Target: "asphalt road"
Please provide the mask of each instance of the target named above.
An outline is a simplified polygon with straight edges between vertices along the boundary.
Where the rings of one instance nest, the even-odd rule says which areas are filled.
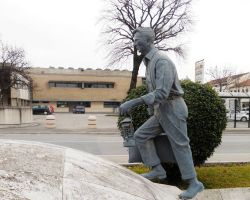
[[[128,158],[128,154],[127,149],[123,147],[122,142],[122,137],[118,134],[114,134],[110,135],[106,134],[95,134],[90,134],[0,134],[0,139],[11,139],[24,140],[37,141],[46,143],[50,143],[63,146],[72,148],[91,153],[119,163],[126,163]],[[250,134],[244,134],[239,132],[237,133],[223,134],[222,143],[216,150],[214,154],[207,162],[250,162]]]

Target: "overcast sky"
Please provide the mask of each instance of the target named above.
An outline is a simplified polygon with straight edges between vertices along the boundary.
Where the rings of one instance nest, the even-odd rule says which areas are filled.
[[[100,46],[100,27],[97,23],[104,5],[102,0],[0,0],[0,39],[3,41],[15,46],[24,48],[27,58],[34,67],[47,67],[51,66],[95,68],[104,68],[107,63],[104,56],[106,52]],[[226,67],[231,67],[239,73],[250,71],[250,10],[250,0],[194,0],[193,5],[194,24],[192,32],[187,35],[185,39],[185,43],[187,47],[187,56],[185,60],[177,58],[171,55],[177,67],[180,78],[188,77],[194,80],[194,65],[197,60],[205,59],[205,68],[217,66]],[[144,74],[144,67],[141,67],[140,75]],[[123,66],[130,69],[129,66]]]

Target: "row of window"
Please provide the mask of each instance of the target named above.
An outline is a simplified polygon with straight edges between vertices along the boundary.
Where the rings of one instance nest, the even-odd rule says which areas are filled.
[[[114,83],[108,82],[71,82],[67,81],[61,82],[63,81],[49,81],[48,85],[50,86],[48,87],[52,87],[67,88],[114,88]]]
[[[62,107],[60,108],[64,107],[68,107],[72,106],[81,105],[87,107],[91,107],[91,102],[89,101],[81,101],[77,102],[73,101],[75,102],[65,101],[58,101],[57,103],[57,107]]]
[[[78,101],[80,102],[74,101],[75,102],[67,101],[57,101],[57,107],[60,108],[73,106],[80,105],[90,108],[91,106],[91,102],[89,101]],[[118,108],[120,106],[120,102],[103,102],[103,107],[106,108]],[[40,103],[50,103],[47,101],[40,101],[42,102],[36,101],[34,101],[32,102],[37,104]]]
[[[248,88],[244,89],[242,89],[241,92],[248,92]],[[240,92],[240,89],[236,90],[231,90],[231,92]]]

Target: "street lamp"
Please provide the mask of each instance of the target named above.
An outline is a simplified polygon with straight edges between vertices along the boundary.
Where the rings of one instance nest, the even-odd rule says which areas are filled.
[[[126,118],[125,119],[121,121],[121,136],[122,136],[124,141],[123,144],[124,147],[133,147],[135,146],[134,133],[134,129],[131,118],[128,117]]]

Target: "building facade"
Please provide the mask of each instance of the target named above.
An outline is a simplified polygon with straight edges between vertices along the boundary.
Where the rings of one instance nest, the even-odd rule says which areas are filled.
[[[217,92],[225,92],[229,93],[233,97],[229,98],[225,98],[225,102],[227,109],[232,110],[234,109],[235,105],[234,106],[235,102],[234,99],[237,99],[237,106],[239,110],[243,109],[244,108],[249,107],[250,97],[250,72],[246,73],[235,75],[218,80],[213,80],[209,82],[212,86]]]
[[[30,84],[29,80],[20,74],[19,74],[14,70],[15,68],[7,64],[6,63],[4,68],[0,62],[0,106],[20,107],[25,106],[29,106],[31,98],[29,84],[30,86]]]
[[[129,88],[131,76],[131,72],[126,70],[121,71],[119,70],[97,70],[78,68],[79,69],[70,68],[66,69],[61,67],[57,68],[52,67],[48,68],[33,68],[29,71],[33,81],[33,105],[42,104],[54,106],[55,112],[71,112],[76,105],[84,105],[86,112],[116,112],[122,100],[127,96],[127,92]],[[138,77],[137,85],[142,85],[142,78]]]

